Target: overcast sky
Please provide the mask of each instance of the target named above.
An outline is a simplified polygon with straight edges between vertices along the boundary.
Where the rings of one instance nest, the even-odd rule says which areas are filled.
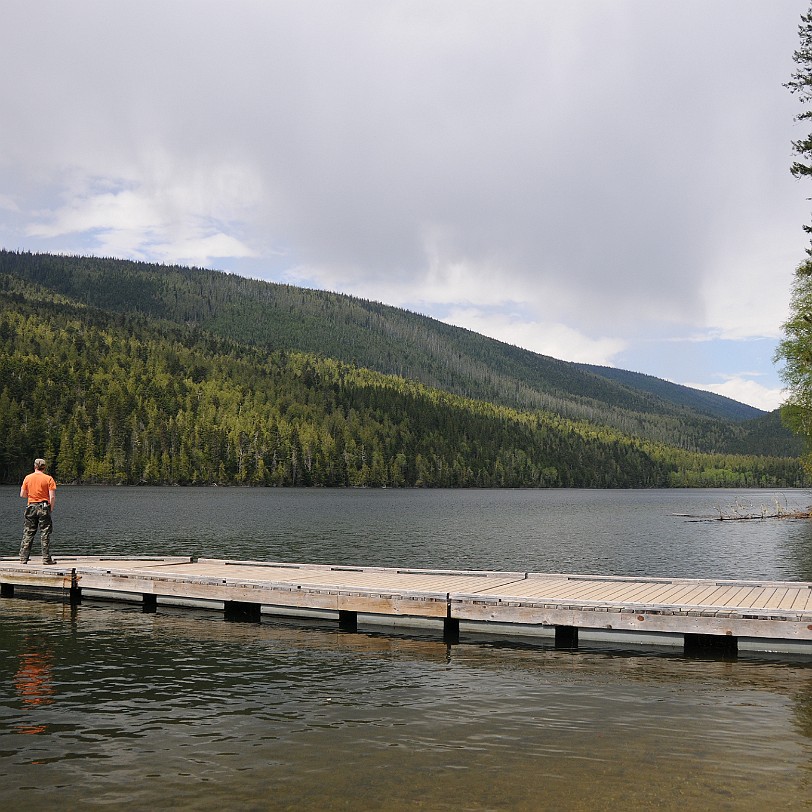
[[[794,267],[805,257],[812,185],[791,177],[791,140],[807,134],[792,118],[802,108],[786,88],[806,0],[282,0],[70,0],[1,0],[0,22],[0,247],[102,255],[230,270],[254,277],[347,293],[414,310],[554,357],[631,369],[714,391],[768,410],[780,405],[781,385],[772,357],[786,317]]]

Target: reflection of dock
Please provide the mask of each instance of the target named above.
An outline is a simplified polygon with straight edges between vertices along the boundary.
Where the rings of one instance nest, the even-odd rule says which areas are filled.
[[[162,557],[114,558],[63,555],[55,566],[21,565],[11,560],[0,560],[0,595],[12,598],[16,587],[61,591],[66,599],[78,604],[82,595],[141,601],[146,611],[154,611],[161,603],[200,603],[223,608],[229,618],[259,621],[262,613],[333,615],[344,629],[353,629],[361,622],[438,625],[447,640],[455,640],[461,632],[549,636],[562,646],[577,646],[578,639],[715,648],[734,653],[738,649],[812,654],[812,582],[764,582],[564,575],[512,572],[452,571],[275,563]]]

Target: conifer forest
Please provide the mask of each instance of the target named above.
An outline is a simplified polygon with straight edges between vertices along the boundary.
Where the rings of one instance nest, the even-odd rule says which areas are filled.
[[[46,458],[57,481],[79,483],[360,487],[573,487],[606,488],[691,487],[794,487],[808,484],[799,444],[777,417],[727,399],[639,375],[557,361],[416,314],[351,297],[252,280],[220,272],[102,259],[0,251],[0,482],[17,484],[38,455]]]

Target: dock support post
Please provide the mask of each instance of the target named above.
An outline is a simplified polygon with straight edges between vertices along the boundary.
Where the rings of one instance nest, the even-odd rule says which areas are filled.
[[[738,656],[738,637],[731,635],[718,635],[685,633],[684,638],[684,653],[688,656],[718,656],[734,658]]]
[[[459,619],[448,617],[444,618],[443,633],[443,641],[448,644],[455,644],[459,643],[459,634],[460,624]]]
[[[348,632],[357,632],[357,612],[348,610],[339,610],[338,615],[339,626],[340,630]]]
[[[143,613],[155,613],[157,610],[157,595],[145,593],[142,596],[143,604],[142,609]]]
[[[257,603],[244,602],[238,601],[224,601],[224,615],[226,620],[237,622],[260,622],[261,618],[261,605]]]
[[[14,595],[14,585],[9,583],[0,583],[0,597],[7,598],[12,598]]]
[[[573,649],[578,647],[578,628],[573,626],[555,626],[555,647],[565,649]]]
[[[69,597],[70,606],[77,606],[81,604],[82,598],[81,588],[79,585],[79,577],[78,577],[75,569],[72,569],[71,574],[71,583]]]
[[[71,569],[71,576],[69,595],[69,602],[71,606],[77,606],[81,604],[82,597],[81,588],[79,585],[79,577],[77,574],[75,569]]]

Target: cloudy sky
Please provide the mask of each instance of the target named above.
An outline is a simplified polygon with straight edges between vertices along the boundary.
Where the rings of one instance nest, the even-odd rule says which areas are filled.
[[[223,269],[267,280],[348,293],[413,310],[555,357],[631,369],[714,391],[769,410],[781,402],[781,383],[772,359],[786,317],[792,276],[809,240],[801,228],[810,218],[812,186],[790,176],[791,140],[806,133],[792,118],[802,108],[786,89],[806,0],[105,0],[3,0],[0,12],[0,246],[11,249],[92,254]]]

